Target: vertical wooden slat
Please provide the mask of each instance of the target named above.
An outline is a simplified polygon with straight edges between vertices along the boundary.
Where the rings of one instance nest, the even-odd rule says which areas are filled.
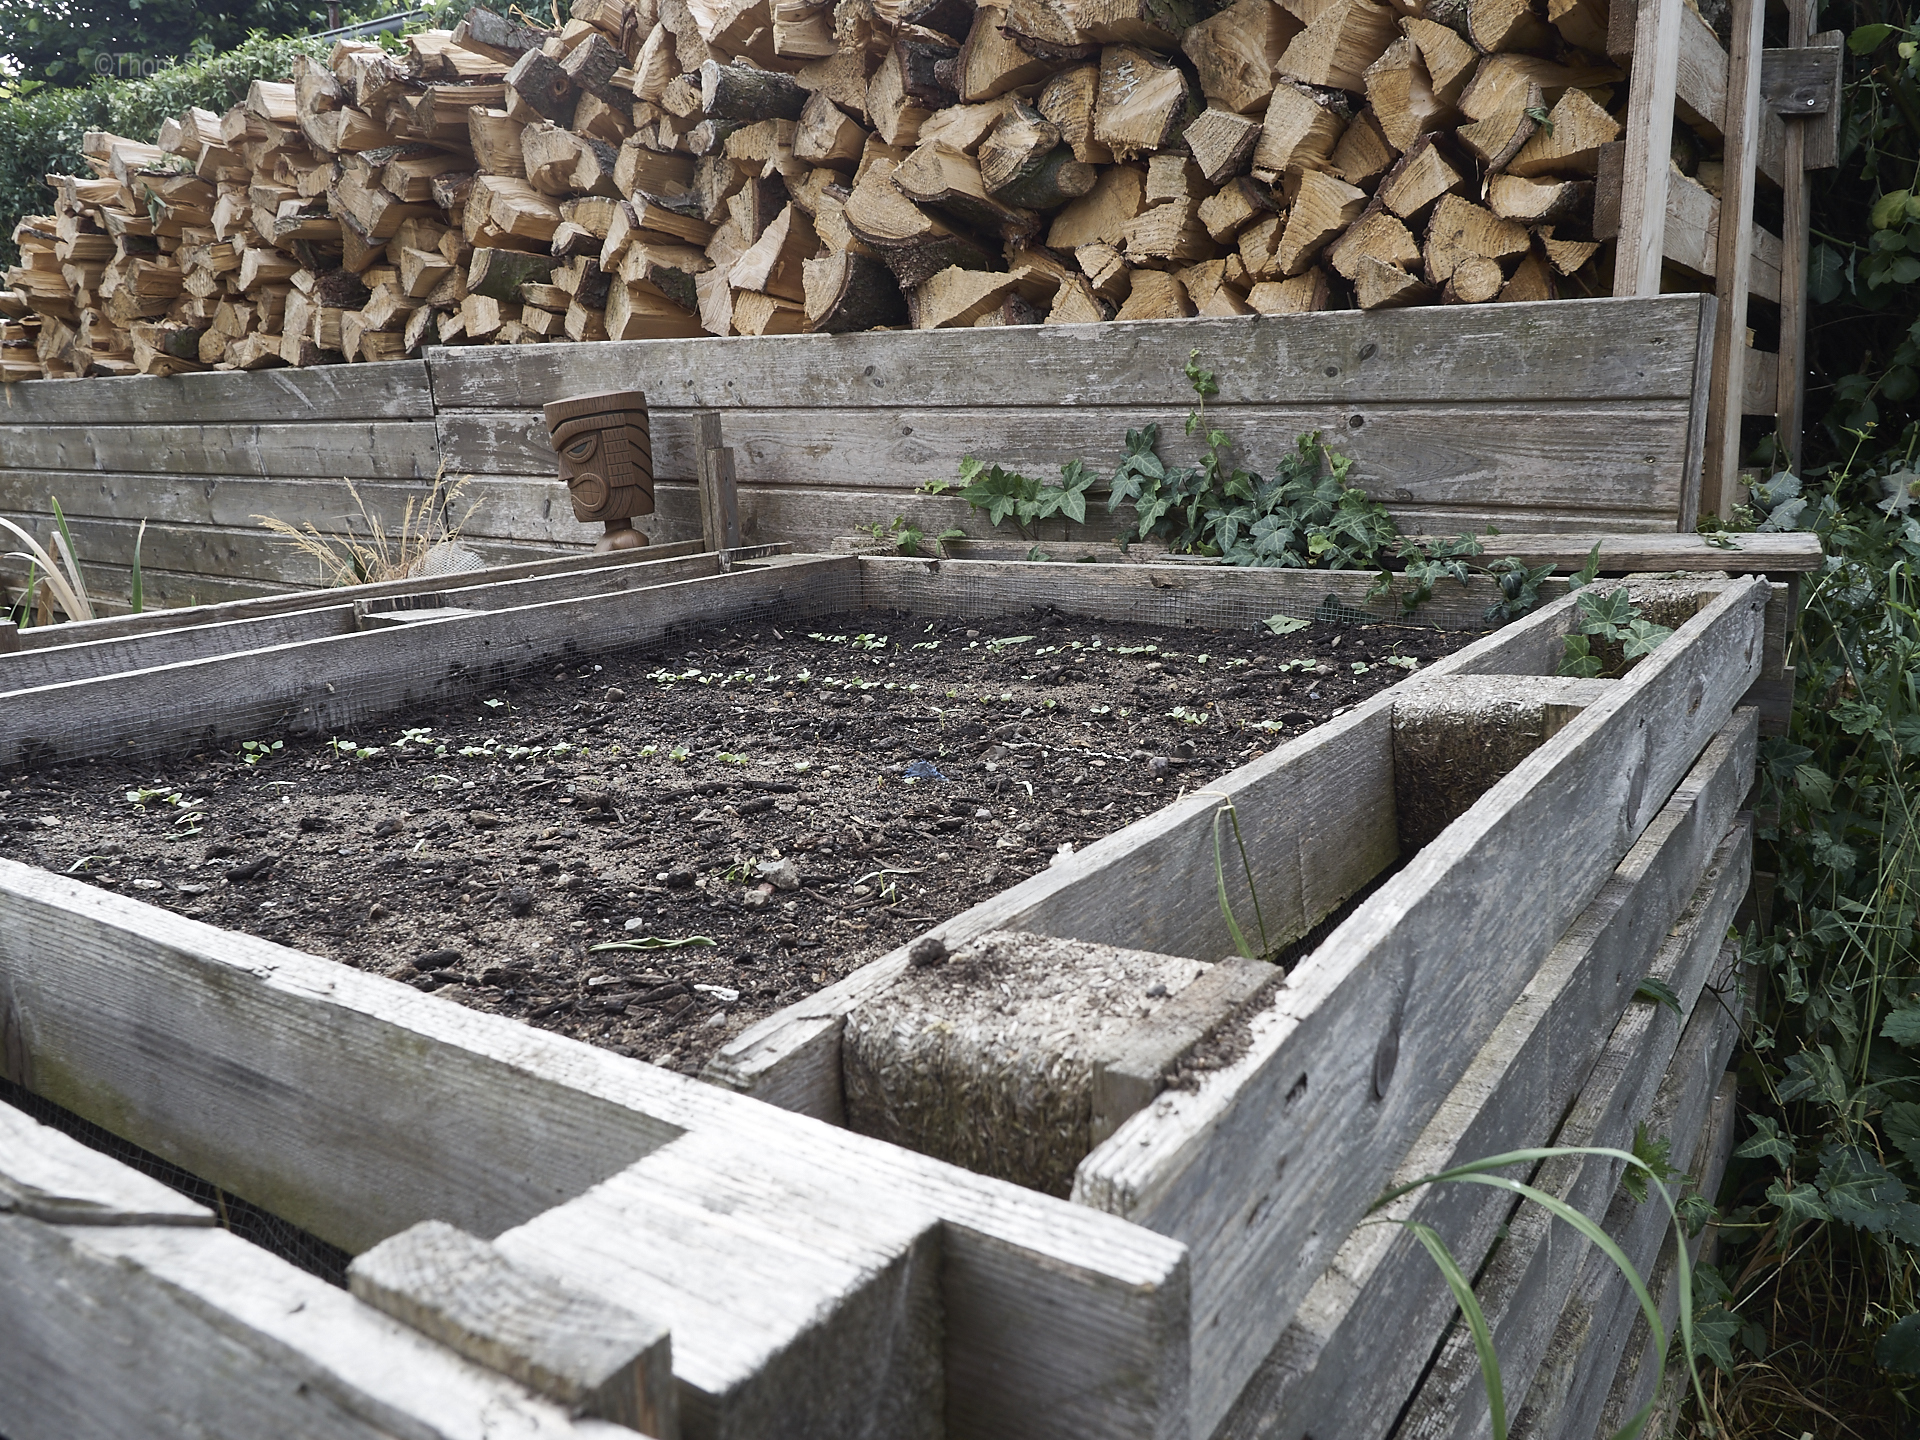
[[[1681,42],[1681,22],[1684,0],[1642,0],[1636,20],[1619,230],[1616,245],[1614,292],[1616,297],[1652,295],[1660,292],[1670,171],[1669,162]]]
[[[1730,517],[1738,493],[1741,427],[1747,347],[1746,328],[1752,253],[1755,162],[1759,133],[1763,0],[1733,0],[1731,46],[1723,123],[1724,161],[1716,267],[1717,307],[1705,462],[1699,503],[1704,513]]]
[[[1806,342],[1811,177],[1806,168],[1808,127],[1814,121],[1787,119],[1783,157],[1783,241],[1780,304],[1780,326],[1775,404],[1778,444],[1796,473],[1800,465]],[[1787,0],[1790,47],[1808,46],[1816,0]]]

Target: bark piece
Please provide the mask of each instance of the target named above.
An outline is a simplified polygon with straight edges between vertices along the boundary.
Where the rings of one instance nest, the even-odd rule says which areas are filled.
[[[1296,276],[1306,269],[1324,246],[1358,217],[1368,200],[1365,192],[1323,172],[1309,171],[1303,174],[1275,257],[1282,276]]]
[[[699,69],[703,113],[712,118],[749,122],[771,119],[799,119],[809,95],[790,75],[737,64],[724,65],[710,59]]]
[[[1193,63],[1208,103],[1232,112],[1247,114],[1262,108],[1273,87],[1274,70],[1289,43],[1305,26],[1271,0],[1238,0],[1188,30],[1180,46]]]
[[[1053,220],[1045,243],[1058,250],[1074,250],[1083,245],[1099,242],[1117,245],[1125,235],[1127,226],[1144,206],[1146,171],[1136,166],[1117,165],[1101,171],[1089,192],[1064,208]]]
[[[1332,86],[1355,92],[1363,91],[1365,73],[1399,35],[1398,18],[1393,10],[1375,0],[1333,0],[1288,46],[1277,66],[1277,74],[1315,86]]]
[[[551,256],[519,251],[477,247],[473,253],[467,269],[466,283],[468,292],[503,302],[517,301],[521,286],[529,282],[545,282],[552,275],[555,262]]]
[[[1163,149],[1189,117],[1190,93],[1184,72],[1151,52],[1129,45],[1111,45],[1102,52],[1093,121],[1093,137],[1123,160]]]
[[[1225,109],[1210,107],[1186,127],[1185,140],[1196,162],[1210,184],[1216,186],[1248,169],[1263,132],[1262,121]]]
[[[1289,171],[1326,170],[1334,150],[1346,126],[1345,99],[1331,92],[1315,90],[1287,78],[1275,83],[1252,160],[1254,176],[1273,184]]]
[[[625,68],[625,55],[603,36],[596,33],[589,36],[570,50],[561,61],[561,67],[578,94],[595,96],[604,102],[612,102],[619,94],[614,81],[616,74]]]
[[[803,262],[806,329],[817,332],[838,333],[903,325],[908,319],[906,302],[891,271],[877,258],[848,249]]]

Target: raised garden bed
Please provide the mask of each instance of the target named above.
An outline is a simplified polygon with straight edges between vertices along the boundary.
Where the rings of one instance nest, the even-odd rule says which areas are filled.
[[[1045,868],[1060,852],[1121,828],[1477,638],[1479,632],[1405,623],[1228,631],[1087,621],[1044,609],[986,622],[867,612],[807,620],[797,632],[759,621],[716,628],[532,678],[324,740],[260,735],[236,746],[132,763],[87,762],[0,778],[3,853],[229,928],[260,936],[688,1072],[746,1026],[844,976],[926,928]]]

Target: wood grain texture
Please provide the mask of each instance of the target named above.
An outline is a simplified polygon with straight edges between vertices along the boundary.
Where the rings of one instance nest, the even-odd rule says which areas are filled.
[[[942,406],[964,408],[1033,404],[1032,384],[1045,384],[1047,402],[1064,406],[1186,408],[1192,396],[1182,373],[1191,348],[1217,374],[1220,406],[1285,400],[1299,405],[1443,401],[1684,399],[1692,392],[1692,335],[1703,322],[1700,296],[1671,294],[1619,308],[1603,300],[1576,300],[1414,312],[1336,312],[1079,326],[1018,327],[993,331],[890,332],[431,350],[427,359],[438,408],[529,409],[532,398],[624,388],[645,388],[651,410]],[[1015,369],[1030,383],[1008,387],[1003,377]],[[730,442],[740,449],[744,433],[730,423]]]
[[[677,1440],[679,1429],[669,1330],[658,1321],[521,1267],[486,1241],[440,1221],[427,1221],[391,1237],[351,1261],[347,1284],[355,1297],[470,1360],[505,1375],[573,1411],[590,1414],[664,1440]]]
[[[191,1435],[217,1440],[246,1440],[266,1431],[291,1440],[534,1440],[615,1440],[635,1433],[593,1420],[573,1420],[561,1407],[533,1398],[512,1381],[469,1364],[339,1290],[220,1228],[55,1226],[0,1213],[0,1395],[0,1411],[14,1440]]]
[[[264,733],[335,735],[385,715],[499,685],[514,674],[658,641],[677,627],[714,622],[715,616],[781,608],[794,614],[846,605],[857,590],[858,562],[850,557],[760,561],[727,574],[672,582],[642,590],[548,601],[507,610],[323,638],[8,693],[0,702],[0,764],[94,755],[130,756],[191,745],[221,745]],[[74,705],[84,706],[85,726],[73,725]]]
[[[279,477],[303,476],[431,479],[438,471],[440,458],[434,423],[429,420],[335,420],[322,424],[188,422],[131,426],[20,424],[0,424],[0,470],[128,472],[134,471],[217,476],[248,472]]]
[[[1187,1241],[1194,1255],[1195,1419],[1208,1431],[1224,1415],[1342,1239],[1560,935],[1593,897],[1759,672],[1766,584],[1735,581],[1602,701],[1591,706],[1406,865],[1287,978],[1274,1007],[1256,1021],[1249,1053],[1190,1094],[1165,1097],[1082,1162],[1074,1197]],[[1468,971],[1440,957],[1477,956]]]
[[[1755,159],[1761,110],[1760,75],[1764,5],[1761,0],[1732,0],[1732,28],[1724,125],[1724,175],[1719,201],[1713,364],[1708,410],[1708,429],[1700,503],[1706,514],[1729,519],[1741,497],[1739,478],[1741,424],[1745,408],[1745,370],[1750,352],[1747,341],[1748,298],[1753,279]],[[1780,295],[1779,263],[1776,259],[1772,296]]]
[[[1512,1434],[1530,1440],[1559,1435],[1584,1440],[1598,1430],[1619,1373],[1632,1380],[1655,1371],[1644,1314],[1623,1275],[1606,1255],[1592,1249],[1561,1311],[1550,1347],[1514,1420]],[[1687,1188],[1709,1197],[1716,1196],[1736,1126],[1732,1102],[1733,1077],[1724,1073],[1740,1033],[1738,995],[1706,995],[1693,1011],[1645,1122],[1648,1135],[1672,1142],[1670,1161],[1677,1171],[1697,1177]],[[1640,1203],[1620,1189],[1608,1205],[1601,1225],[1647,1282],[1666,1325],[1672,1327],[1677,1307],[1677,1286],[1672,1283],[1675,1239],[1665,1207],[1655,1198]],[[1731,970],[1734,952],[1730,943],[1720,959]],[[1629,1354],[1636,1337],[1648,1353]],[[1687,1241],[1696,1253],[1704,1234]],[[1664,1269],[1667,1285],[1657,1283]]]
[[[1751,781],[1756,747],[1754,716],[1744,712],[1721,731],[1594,900],[1566,932],[1396,1168],[1394,1186],[1491,1154],[1545,1143],[1588,1076],[1614,1022],[1697,889]],[[1315,1426],[1337,1434],[1385,1433],[1419,1380],[1424,1364],[1454,1313],[1452,1296],[1411,1233],[1396,1226],[1361,1226],[1348,1236],[1218,1433],[1222,1440],[1267,1440]],[[1507,1197],[1468,1186],[1421,1189],[1383,1212],[1386,1219],[1410,1219],[1433,1226],[1463,1263],[1473,1267],[1510,1209]]]
[[[723,1090],[251,937],[231,934],[29,867],[0,862],[0,989],[14,1046],[9,1078],[348,1248],[362,1249],[424,1218],[446,1218],[479,1235],[496,1235],[692,1131],[715,1134],[732,1158],[710,1172],[738,1188],[758,1174],[797,1178],[856,1245],[881,1215],[902,1212],[940,1222],[951,1435],[1184,1435],[1188,1293],[1184,1247],[1126,1223],[730,1095]],[[578,1255],[633,1248],[623,1237],[573,1229]],[[677,1366],[698,1367],[690,1324],[670,1309]]]
[[[1653,1002],[1636,1001],[1617,1022],[1591,1076],[1552,1140],[1555,1146],[1631,1149],[1636,1123],[1649,1117],[1662,1076],[1674,1058],[1683,1028],[1725,948],[1727,927],[1747,886],[1753,826],[1744,818],[1724,842],[1701,889],[1648,972],[1671,986],[1681,1001],[1682,1017]],[[1521,1206],[1474,1287],[1489,1321],[1511,1405],[1520,1408],[1552,1339],[1556,1317],[1591,1252],[1586,1242],[1537,1206]],[[1410,1437],[1485,1435],[1489,1426],[1477,1357],[1455,1336],[1447,1340],[1405,1413],[1401,1433]],[[1623,1163],[1596,1156],[1559,1156],[1543,1163],[1531,1183],[1588,1215],[1603,1215],[1620,1177]],[[1711,1076],[1700,1076],[1708,1095],[1724,1070],[1726,1051],[1721,1049]],[[1719,1004],[1708,997],[1702,1007],[1713,1017]]]
[[[1615,297],[1647,297],[1659,294],[1662,262],[1667,251],[1668,203],[1671,170],[1668,163],[1682,43],[1683,0],[1641,0],[1635,22],[1624,167],[1620,196],[1614,287]]]
[[[256,618],[334,604],[437,591],[445,586],[446,577],[426,577],[329,589],[319,597],[310,592],[220,600],[173,610],[120,615],[20,633],[22,649],[90,642],[94,640],[146,634],[182,626]],[[698,543],[684,543],[624,552],[574,555],[488,568],[463,578],[483,583],[536,575],[567,574],[590,570],[649,565],[699,552]],[[780,546],[748,552],[746,559],[762,553],[784,552]]]
[[[1825,559],[1817,536],[1796,532],[1773,534],[1744,533],[1712,537],[1696,534],[1644,535],[1595,534],[1537,535],[1506,533],[1484,540],[1488,556],[1515,556],[1534,566],[1552,562],[1556,567],[1577,570],[1585,563],[1593,547],[1598,544],[1601,575],[1662,571],[1722,571],[1732,574],[1788,574],[1818,570]],[[1709,543],[1714,538],[1725,540],[1725,545]]]
[[[7,387],[0,401],[0,422],[9,425],[91,425],[110,415],[117,424],[256,423],[268,416],[287,421],[365,421],[379,419],[432,418],[433,394],[424,360],[361,365],[294,368],[254,372],[206,372],[165,378],[144,376],[106,379],[32,381]]]
[[[0,1210],[50,1224],[212,1226],[214,1214],[203,1205],[5,1104],[0,1104]]]

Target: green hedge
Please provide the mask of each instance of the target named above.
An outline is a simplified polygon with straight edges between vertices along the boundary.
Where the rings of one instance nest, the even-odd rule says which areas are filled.
[[[47,213],[52,199],[43,179],[48,173],[91,175],[81,156],[82,137],[88,130],[106,130],[133,139],[152,141],[164,120],[194,106],[222,112],[244,97],[252,79],[288,79],[296,53],[324,57],[332,44],[312,37],[286,38],[254,37],[238,48],[210,58],[173,66],[142,79],[100,79],[81,89],[41,88],[22,98],[0,102],[0,262],[10,266],[18,261],[10,236],[20,216]]]

